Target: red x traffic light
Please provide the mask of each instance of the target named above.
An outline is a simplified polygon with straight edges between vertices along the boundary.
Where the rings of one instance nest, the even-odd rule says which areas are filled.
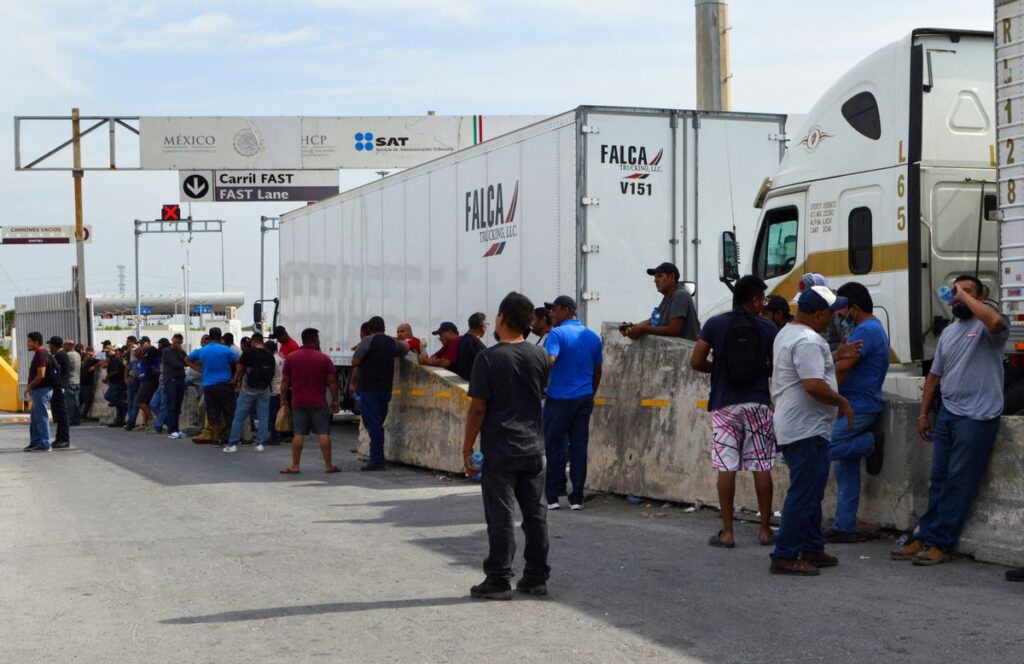
[[[162,206],[162,214],[161,221],[177,221],[181,219],[180,208],[179,204],[166,204]]]

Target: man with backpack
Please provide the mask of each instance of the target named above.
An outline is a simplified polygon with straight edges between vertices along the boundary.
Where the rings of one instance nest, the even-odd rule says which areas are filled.
[[[24,452],[49,452],[51,448],[49,415],[48,411],[54,387],[59,378],[50,372],[51,358],[44,347],[41,332],[31,332],[27,335],[26,346],[32,357],[29,373],[29,379],[23,399],[31,402],[30,421],[30,444],[24,448]]]
[[[769,383],[773,345],[777,330],[771,321],[761,315],[765,300],[766,284],[756,276],[748,275],[739,279],[733,287],[733,312],[712,317],[702,327],[691,358],[691,366],[694,370],[711,374],[711,387],[708,408],[712,415],[712,466],[718,473],[717,487],[721,511],[722,529],[708,541],[712,547],[734,548],[733,514],[737,472],[742,469],[752,471],[760,514],[759,544],[770,545],[775,540],[770,525],[773,489],[771,474],[776,450]]]
[[[257,430],[255,452],[262,452],[269,436],[269,418],[271,391],[271,384],[275,375],[276,365],[273,354],[264,347],[262,334],[254,333],[250,339],[251,345],[243,351],[235,366],[232,383],[238,395],[228,443],[222,450],[226,453],[237,453],[245,419],[249,417],[254,410],[257,421]]]

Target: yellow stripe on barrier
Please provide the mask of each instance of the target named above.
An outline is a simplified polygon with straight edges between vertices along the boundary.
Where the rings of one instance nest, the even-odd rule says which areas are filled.
[[[708,400],[699,400],[695,403],[697,408],[702,410],[706,410],[708,406]]]
[[[392,392],[393,396],[400,396],[402,393],[402,391],[398,389],[394,389]]]
[[[665,399],[642,399],[640,403],[641,406],[647,408],[665,408],[670,406],[670,401]]]
[[[607,402],[607,398],[595,397],[594,400],[594,404],[597,405],[605,405]]]
[[[424,390],[418,389],[414,389],[412,390],[411,391],[411,395],[415,397],[420,397],[425,396],[426,392]]]
[[[450,399],[451,397],[451,393],[447,391],[439,391],[434,393],[437,398],[446,399]]]

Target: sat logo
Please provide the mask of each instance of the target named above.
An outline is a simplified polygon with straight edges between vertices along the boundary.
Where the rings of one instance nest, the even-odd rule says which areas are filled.
[[[373,151],[375,147],[379,148],[384,147],[405,147],[409,138],[407,137],[388,137],[376,136],[370,132],[358,132],[354,134],[355,143],[354,148],[357,151]]]

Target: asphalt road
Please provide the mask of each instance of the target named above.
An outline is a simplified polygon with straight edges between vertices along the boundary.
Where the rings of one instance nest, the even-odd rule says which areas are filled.
[[[27,426],[3,423],[0,432],[0,657],[2,662],[681,662],[995,662],[1024,660],[1024,585],[1004,582],[1003,568],[962,560],[930,569],[887,561],[888,542],[833,547],[843,562],[814,579],[769,576],[767,549],[756,544],[756,527],[743,524],[736,550],[711,549],[705,542],[716,529],[716,513],[631,505],[616,497],[597,497],[581,512],[552,513],[550,597],[488,603],[468,599],[468,588],[482,579],[480,565],[486,546],[478,488],[463,481],[442,481],[436,473],[406,468],[371,474],[358,474],[352,425],[335,427],[335,451],[344,473],[325,476],[316,446],[307,444],[302,475],[285,478],[276,472],[287,464],[287,447],[227,455],[212,447],[92,426],[73,428],[74,450],[26,455]]]

